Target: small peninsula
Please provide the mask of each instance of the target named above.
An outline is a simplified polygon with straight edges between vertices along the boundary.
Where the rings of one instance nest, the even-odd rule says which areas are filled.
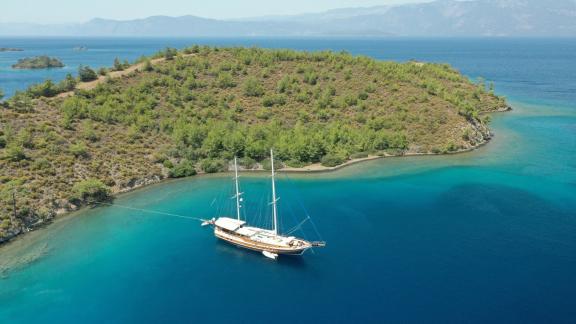
[[[20,48],[14,48],[0,47],[0,52],[20,52],[24,50]]]
[[[56,68],[60,68],[65,66],[59,59],[46,56],[37,56],[39,57],[26,58],[20,59],[16,64],[12,65],[12,69],[37,69]]]
[[[473,82],[448,65],[417,62],[387,62],[341,52],[306,52],[252,48],[220,48],[193,46],[181,51],[167,49],[150,58],[145,58],[123,71],[105,72],[97,79],[87,83],[69,77],[60,84],[48,81],[16,94],[4,102],[0,116],[0,243],[47,222],[55,216],[93,202],[107,199],[112,195],[165,179],[227,171],[234,156],[238,156],[243,169],[269,169],[268,151],[273,146],[278,159],[277,164],[287,170],[311,170],[311,164],[332,167],[373,157],[455,153],[470,150],[486,143],[491,137],[486,113],[508,110],[505,99],[494,94],[493,87],[482,80]],[[83,75],[90,69],[82,66]]]

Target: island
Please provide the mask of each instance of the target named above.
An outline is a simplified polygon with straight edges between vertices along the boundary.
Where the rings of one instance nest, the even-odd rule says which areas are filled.
[[[71,83],[76,90],[42,91],[37,89],[59,89],[50,80],[9,98],[0,113],[0,241],[5,241],[48,222],[56,216],[92,203],[110,199],[113,195],[165,179],[228,171],[232,159],[237,155],[243,170],[270,169],[269,149],[274,148],[279,168],[291,171],[324,170],[366,159],[394,156],[459,153],[474,149],[490,141],[489,112],[509,110],[505,99],[494,94],[493,87],[482,80],[473,82],[448,65],[419,62],[388,62],[342,52],[306,52],[252,48],[220,48],[193,46],[182,51],[167,49],[128,68],[90,82]],[[43,93],[51,94],[52,98],[41,97]]]
[[[0,47],[0,52],[20,52],[24,50],[20,48],[12,48]]]
[[[20,59],[16,64],[12,65],[12,69],[36,69],[57,68],[61,68],[65,66],[59,59],[46,56],[37,56],[39,57],[26,58]]]

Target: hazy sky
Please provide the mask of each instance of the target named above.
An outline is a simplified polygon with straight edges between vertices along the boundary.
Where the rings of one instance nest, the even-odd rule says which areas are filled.
[[[425,2],[425,0],[291,0],[287,1],[269,0],[132,0],[0,0],[0,22],[60,23],[65,22],[83,22],[95,17],[115,19],[128,19],[141,18],[156,15],[168,15],[172,16],[191,15],[213,18],[234,18],[281,14],[294,14],[321,11],[329,9],[348,7],[358,7],[417,2]]]

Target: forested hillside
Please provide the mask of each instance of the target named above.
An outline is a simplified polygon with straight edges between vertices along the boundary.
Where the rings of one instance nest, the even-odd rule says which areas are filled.
[[[59,84],[48,81],[17,94],[2,104],[0,117],[0,240],[10,237],[55,215],[93,200],[105,199],[110,194],[169,177],[189,176],[201,172],[227,171],[231,157],[238,156],[245,168],[268,164],[266,159],[271,146],[284,165],[296,167],[319,162],[330,166],[340,164],[351,158],[372,155],[400,155],[408,153],[447,153],[470,149],[486,142],[490,136],[483,113],[506,108],[506,102],[493,94],[493,89],[482,81],[473,83],[447,65],[438,64],[382,62],[345,53],[321,52],[310,53],[287,50],[268,50],[253,48],[214,48],[193,46],[179,53],[169,49],[154,58],[143,58],[138,69],[119,77],[109,77],[90,90],[85,90],[71,77]],[[16,196],[17,212],[13,214],[13,192]],[[91,80],[97,76],[83,66],[83,73],[91,72]]]

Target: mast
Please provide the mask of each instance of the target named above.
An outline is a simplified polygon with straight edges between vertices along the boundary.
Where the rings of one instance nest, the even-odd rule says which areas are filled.
[[[235,181],[235,190],[236,194],[235,195],[236,203],[236,207],[237,219],[240,220],[240,207],[241,209],[240,202],[240,197],[241,193],[239,192],[238,171],[237,162],[237,158],[235,155],[234,159]]]
[[[272,189],[273,199],[272,203],[273,207],[273,230],[275,234],[278,234],[277,217],[277,202],[276,193],[275,182],[275,178],[274,159],[273,150],[272,148],[270,152],[271,158],[272,179]]]

